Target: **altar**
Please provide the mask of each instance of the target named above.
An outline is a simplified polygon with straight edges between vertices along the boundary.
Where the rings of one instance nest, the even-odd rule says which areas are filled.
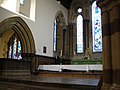
[[[102,69],[103,71],[102,64],[91,65],[87,64],[89,65],[85,64],[87,65],[40,65],[38,66],[38,70],[43,70],[52,71],[56,71],[60,72],[64,70],[70,70],[73,71],[71,70],[76,71],[86,71],[86,72],[94,70],[95,71],[102,71]]]

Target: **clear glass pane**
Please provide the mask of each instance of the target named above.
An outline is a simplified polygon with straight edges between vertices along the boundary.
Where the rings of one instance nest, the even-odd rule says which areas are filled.
[[[83,53],[83,18],[80,14],[77,18],[77,53]]]
[[[82,11],[82,9],[80,7],[78,10],[78,13],[81,13]]]

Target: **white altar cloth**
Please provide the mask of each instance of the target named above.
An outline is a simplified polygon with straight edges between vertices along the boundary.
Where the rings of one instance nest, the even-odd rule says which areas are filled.
[[[62,69],[74,70],[81,71],[88,71],[93,70],[98,71],[102,71],[103,69],[101,64],[96,64],[98,65],[39,65],[38,70],[43,70],[56,71],[62,71]]]

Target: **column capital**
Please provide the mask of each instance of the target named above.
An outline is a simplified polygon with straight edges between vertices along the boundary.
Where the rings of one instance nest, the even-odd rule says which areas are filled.
[[[111,6],[109,5],[113,6],[117,4],[120,4],[120,0],[97,0],[97,3],[99,7],[104,8],[102,7],[107,7],[108,5]],[[113,2],[114,2],[114,3],[113,4]]]
[[[71,22],[67,25],[70,26],[76,25],[76,23]]]
[[[109,2],[110,4],[111,0],[95,0],[97,1],[97,5],[102,8],[103,7],[107,6]]]

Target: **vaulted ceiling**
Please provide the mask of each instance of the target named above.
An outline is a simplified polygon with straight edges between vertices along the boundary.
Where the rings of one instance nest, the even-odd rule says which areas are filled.
[[[70,8],[73,3],[74,6],[78,4],[81,6],[86,5],[89,3],[87,2],[92,2],[96,0],[56,0],[61,2],[59,3],[61,4],[68,9],[70,9]]]
[[[61,4],[68,9],[69,9],[71,4],[73,0],[58,0],[56,1],[60,1]]]

